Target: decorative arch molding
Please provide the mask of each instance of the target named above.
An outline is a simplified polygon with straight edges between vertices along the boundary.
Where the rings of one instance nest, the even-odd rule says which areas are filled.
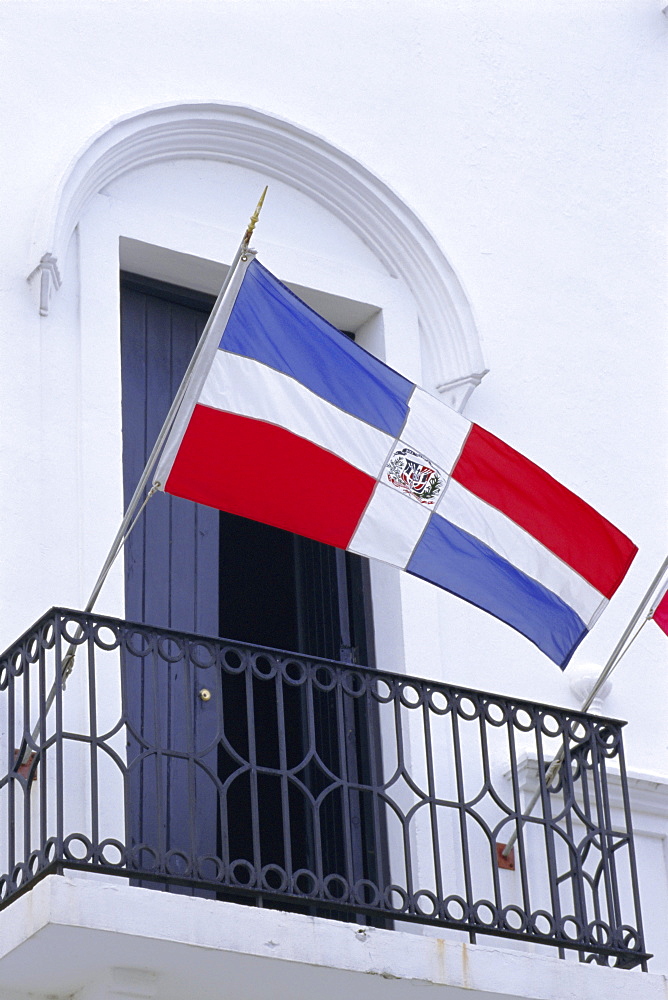
[[[36,251],[42,256],[32,274],[40,273],[40,313],[47,315],[49,296],[60,287],[62,266],[69,241],[88,201],[110,182],[139,167],[175,159],[211,159],[257,170],[296,188],[340,218],[373,252],[393,276],[402,278],[418,304],[421,331],[427,353],[445,379],[438,389],[460,408],[485,373],[479,337],[469,302],[451,265],[426,227],[386,184],[348,155],[312,133],[272,115],[242,106],[202,102],[154,107],[118,119],[91,139],[71,163],[38,226]]]

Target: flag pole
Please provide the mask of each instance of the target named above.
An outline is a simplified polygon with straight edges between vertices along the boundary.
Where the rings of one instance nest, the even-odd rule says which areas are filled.
[[[185,373],[130,501],[95,584],[83,610],[84,615],[91,612],[114,562],[147,503],[159,488],[161,483],[153,483],[138,509],[143,494],[151,478],[188,387],[197,362],[207,341],[207,336],[215,316],[240,262],[244,261],[269,187],[265,186],[223,282],[215,303],[203,330]],[[62,663],[62,677],[63,687],[73,668],[77,644],[84,630],[80,625]],[[47,714],[55,698],[56,686],[55,681],[45,703],[45,714]],[[34,741],[39,730],[39,723],[32,734]]]
[[[587,712],[599,691],[617,666],[623,656],[651,616],[652,612],[651,602],[657,588],[668,569],[668,557],[666,557],[654,579],[645,593],[636,611],[582,705],[579,711]],[[550,764],[545,774],[545,784],[547,788],[562,764],[566,749],[562,747]],[[540,796],[540,785],[530,799],[524,812],[524,816],[530,816]],[[515,829],[501,853],[504,858],[508,857],[518,837],[518,831]],[[650,611],[633,637],[627,642],[643,613],[650,606]]]

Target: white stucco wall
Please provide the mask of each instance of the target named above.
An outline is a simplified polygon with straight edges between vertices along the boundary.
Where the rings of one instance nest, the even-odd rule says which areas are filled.
[[[603,664],[666,553],[666,318],[665,237],[666,40],[668,25],[659,0],[407,0],[96,0],[6,0],[0,4],[3,214],[0,248],[0,393],[5,414],[0,427],[0,611],[4,646],[53,603],[83,604],[109,540],[98,531],[101,509],[111,524],[119,499],[88,480],[119,460],[119,439],[111,422],[101,443],[90,439],[87,405],[99,416],[105,405],[81,377],[85,358],[103,379],[116,332],[107,316],[98,333],[109,355],[98,352],[94,299],[80,296],[80,279],[107,265],[88,222],[70,245],[63,286],[48,317],[39,319],[36,286],[25,279],[48,247],[38,243],[53,196],[69,164],[91,137],[118,118],[147,107],[198,100],[251,106],[321,136],[367,166],[422,218],[456,270],[473,307],[489,372],[465,412],[536,461],[631,535],[640,550],[629,575],[575,660]],[[400,582],[407,670],[548,702],[575,704],[568,677],[508,627],[412,578]],[[649,623],[619,668],[602,711],[629,720],[625,735],[629,766],[637,772],[668,775],[667,638]],[[271,196],[255,244],[273,240],[334,261],[348,239],[332,222],[329,247],[304,245],[328,226],[279,211],[271,217]],[[170,208],[189,232],[203,210],[214,228],[231,232],[239,222],[217,212],[210,164],[200,171],[199,188]],[[653,914],[665,907],[666,838],[654,830],[640,863]],[[104,193],[152,211],[165,203],[150,177],[133,177]],[[443,378],[428,350],[422,356],[424,382],[431,388]],[[119,577],[98,609],[118,613]],[[369,250],[351,245],[356,261],[376,267]],[[394,611],[377,607],[379,629]],[[649,934],[650,950],[668,949]]]
[[[665,452],[659,441],[665,428],[664,241],[665,36],[668,24],[654,0],[614,0],[492,3],[306,2],[6,2],[1,5],[5,141],[0,152],[5,191],[1,271],[6,336],[3,343],[4,453],[6,482],[2,522],[8,570],[3,579],[3,611],[9,636],[42,611],[47,590],[57,602],[71,567],[53,562],[47,538],[36,551],[34,524],[50,500],[40,487],[54,462],[62,466],[76,460],[67,437],[38,461],[39,359],[49,364],[49,318],[40,324],[25,278],[46,248],[31,243],[49,197],[80,148],[111,120],[146,106],[195,98],[243,103],[287,118],[337,144],[381,176],[425,220],[461,276],[476,315],[490,372],[466,410],[584,496],[632,537],[641,549],[629,577],[578,656],[603,662],[665,552]],[[442,623],[439,645],[448,678],[466,681],[471,657],[488,665],[488,684],[534,697],[569,700],[568,680],[511,631],[459,603],[439,598]],[[638,701],[637,675],[660,682],[661,637],[648,628],[617,677],[608,710],[629,717]],[[664,769],[668,750],[652,692],[627,740]],[[419,583],[411,580],[419,601],[438,600]],[[64,301],[77,285],[72,280],[60,295]]]

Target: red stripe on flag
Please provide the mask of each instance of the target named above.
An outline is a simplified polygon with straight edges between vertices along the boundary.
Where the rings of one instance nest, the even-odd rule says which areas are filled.
[[[620,531],[591,507],[533,463],[490,433],[474,423],[452,475],[454,479],[467,489],[505,514],[562,559],[609,599],[616,591],[637,551],[637,547]]]
[[[668,635],[668,590],[666,592],[655,609],[652,616],[656,624]]]
[[[303,535],[342,548],[346,548],[375,486],[375,479],[327,451],[275,425],[197,404],[195,408],[165,486],[165,492]]]

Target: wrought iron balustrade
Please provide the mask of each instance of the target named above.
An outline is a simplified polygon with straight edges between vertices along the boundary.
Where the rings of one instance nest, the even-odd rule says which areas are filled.
[[[647,956],[643,941],[620,722],[408,676],[61,609],[52,609],[0,658],[0,727],[3,761],[0,780],[0,907],[8,904],[46,874],[74,869],[114,873],[146,886],[376,922],[414,921],[450,931],[546,944],[586,961],[645,967]],[[530,816],[524,810],[519,768],[526,758],[537,760],[538,807]],[[514,871],[498,868],[496,843],[506,843],[517,832]],[[561,749],[565,757],[558,776],[548,788],[544,771]],[[63,660],[74,645],[74,667],[63,691]],[[621,786],[622,807],[611,800],[612,780]]]

